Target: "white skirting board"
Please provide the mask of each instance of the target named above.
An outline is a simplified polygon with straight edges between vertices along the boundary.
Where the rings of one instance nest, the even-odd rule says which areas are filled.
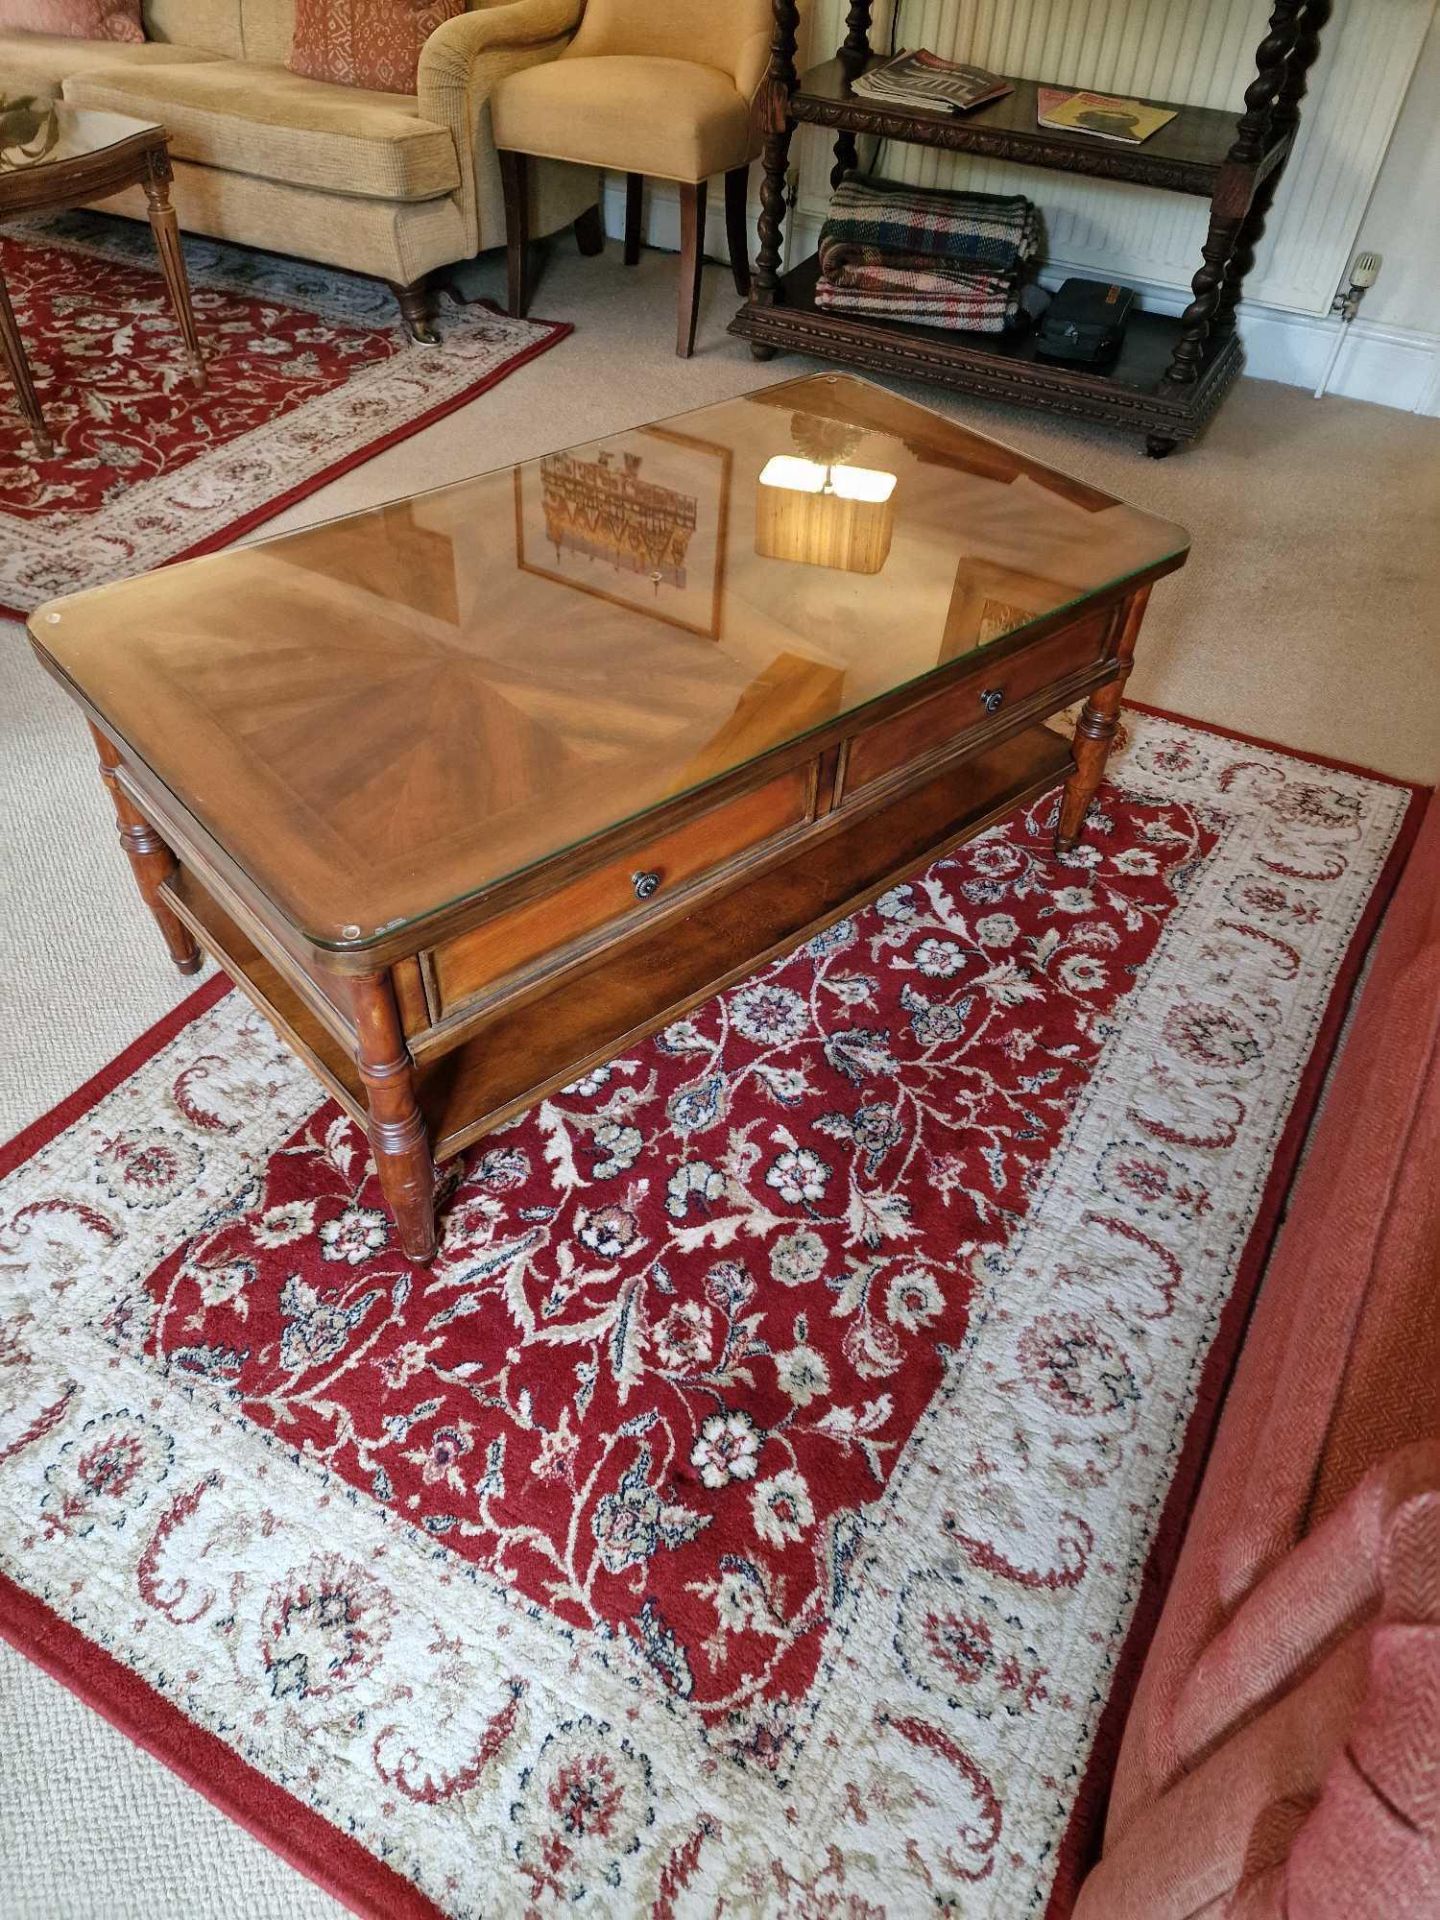
[[[1331,394],[1440,417],[1440,333],[1421,332],[1366,322],[1363,316],[1351,323],[1328,389]],[[1323,372],[1341,321],[1333,315],[1319,317],[1252,302],[1242,304],[1239,319],[1248,375],[1314,389]],[[664,183],[647,184],[645,235],[648,244],[667,250],[679,250],[678,200],[674,188]],[[1189,295],[1176,288],[1130,279],[1145,309],[1172,314],[1182,312]],[[819,222],[799,210],[787,220],[792,258],[801,259],[816,243]],[[624,178],[607,176],[604,201],[607,232],[618,239],[624,232]],[[725,259],[723,205],[718,181],[712,185],[707,233],[707,257]],[[1069,274],[1098,279],[1093,264],[1054,261],[1040,274],[1042,284],[1054,288]],[[751,229],[758,210],[752,191]]]

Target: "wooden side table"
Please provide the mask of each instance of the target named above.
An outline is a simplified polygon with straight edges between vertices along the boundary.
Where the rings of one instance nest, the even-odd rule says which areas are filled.
[[[55,104],[60,138],[43,158],[31,164],[0,166],[0,218],[60,210],[88,204],[139,183],[145,193],[151,227],[170,299],[181,330],[187,357],[198,383],[204,387],[204,363],[195,322],[175,211],[170,200],[171,169],[167,135],[163,127],[122,116]],[[0,270],[0,354],[15,388],[39,456],[52,457],[55,448],[41,409],[3,274]]]

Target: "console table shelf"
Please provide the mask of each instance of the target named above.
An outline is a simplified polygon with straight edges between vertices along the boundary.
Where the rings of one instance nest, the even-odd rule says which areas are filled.
[[[1240,114],[1176,104],[1175,118],[1144,143],[1132,147],[1038,125],[1038,82],[1014,79],[1010,93],[965,115],[883,105],[854,94],[853,80],[878,61],[869,48],[873,0],[851,0],[845,42],[836,57],[800,75],[796,66],[798,0],[774,0],[774,36],[761,105],[766,126],[758,253],[750,298],[731,323],[731,332],[750,340],[757,359],[792,349],[1054,411],[1145,435],[1146,450],[1157,458],[1200,433],[1242,368],[1243,358],[1235,322],[1236,308],[1299,124],[1300,106],[1332,0],[1276,0]],[[1116,362],[1102,369],[1041,361],[1027,332],[986,336],[816,307],[817,260],[782,271],[787,172],[794,129],[805,123],[837,132],[832,187],[857,167],[859,137],[867,136],[1200,196],[1210,201],[1210,221],[1190,302],[1178,318],[1137,312]]]
[[[838,56],[804,74],[790,100],[791,118],[800,123],[1068,172],[1130,182],[1212,198],[1237,133],[1234,113],[1156,101],[1148,104],[1169,108],[1177,117],[1137,147],[1044,127],[1037,123],[1038,91],[1041,83],[1018,79],[1011,81],[1013,92],[967,113],[946,114],[932,110],[886,107],[855,93],[846,63]],[[1284,137],[1272,139],[1256,165],[1256,180],[1263,179],[1285,157]],[[866,66],[882,66],[885,59],[872,55]]]

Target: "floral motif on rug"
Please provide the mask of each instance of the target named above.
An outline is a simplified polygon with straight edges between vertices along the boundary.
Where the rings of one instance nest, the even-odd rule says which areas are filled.
[[[0,604],[12,611],[223,544],[372,454],[464,403],[570,333],[568,326],[518,320],[481,308],[444,304],[438,348],[412,342],[389,290],[377,281],[186,236],[194,308],[207,363],[204,389],[191,378],[147,227],[99,215],[79,214],[9,226],[0,236],[0,260],[55,447],[53,458],[35,460],[24,421],[8,403],[0,407]]]
[[[1406,790],[1145,716],[1072,857],[1053,858],[1046,799],[494,1135],[455,1170],[432,1269],[400,1256],[359,1134],[236,994],[206,1006],[19,1165],[0,1188],[0,1570],[275,1785],[446,1914],[803,1912],[1008,1914],[1043,1909],[1223,1308],[1259,1258],[1253,1235],[1302,1084],[1403,824]],[[387,1912],[358,1874],[339,1890]]]

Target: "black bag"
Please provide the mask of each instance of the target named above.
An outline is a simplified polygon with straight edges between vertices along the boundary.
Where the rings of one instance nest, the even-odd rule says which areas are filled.
[[[1135,303],[1135,291],[1121,285],[1071,278],[1065,280],[1048,306],[1035,337],[1037,357],[1075,363],[1098,364],[1115,358],[1122,345],[1125,327]]]

